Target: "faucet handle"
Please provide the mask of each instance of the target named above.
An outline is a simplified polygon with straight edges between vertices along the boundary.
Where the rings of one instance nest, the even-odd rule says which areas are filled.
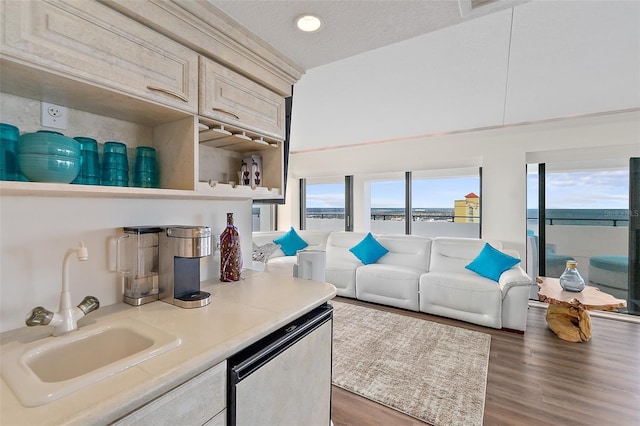
[[[38,306],[30,311],[25,318],[25,322],[27,326],[48,325],[52,320],[54,316],[54,313],[44,308],[45,307]]]
[[[100,305],[99,301],[96,297],[92,296],[86,296],[83,300],[77,307],[86,315],[91,312],[98,309]]]

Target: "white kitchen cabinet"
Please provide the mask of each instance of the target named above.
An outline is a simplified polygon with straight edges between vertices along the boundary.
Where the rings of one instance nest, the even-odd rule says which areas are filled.
[[[201,56],[200,61],[199,101],[199,112],[201,116],[213,119],[217,121],[258,133],[277,140],[284,140],[285,130],[285,101],[284,97],[207,58]]]
[[[213,4],[207,1],[186,0],[97,0],[129,17],[144,24],[201,54],[216,61],[285,97],[290,96],[292,85],[304,75],[304,70],[285,56],[274,50],[262,40],[235,23],[231,18],[217,10]]]
[[[114,423],[119,426],[132,425],[221,425],[226,424],[226,360],[140,408]]]
[[[225,426],[227,423],[227,417],[226,410],[224,410],[221,412],[212,419],[207,422],[204,426]]]
[[[99,3],[86,1],[82,2],[46,0],[40,1],[20,1],[10,0],[3,2],[2,41],[3,57],[102,86],[190,112],[197,112],[197,93],[198,55],[191,50]]]
[[[280,83],[276,92],[246,77],[256,71],[241,74],[216,64],[216,45],[209,52],[199,48],[198,52],[183,42],[164,34],[142,17],[133,19],[98,1],[49,0],[37,1],[2,0],[0,4],[0,66],[2,70],[0,92],[21,98],[48,102],[68,107],[71,111],[87,112],[106,119],[95,119],[95,130],[103,135],[113,119],[126,121],[151,136],[142,138],[135,132],[125,142],[131,149],[142,144],[157,148],[161,171],[159,189],[58,184],[31,182],[0,182],[0,190],[7,195],[143,198],[204,198],[281,199],[283,195],[284,84]],[[263,186],[256,188],[232,185],[240,168],[240,155],[257,152],[263,159]],[[199,28],[205,33],[209,31],[206,16],[182,15],[176,31],[182,28]],[[201,59],[212,78],[203,80],[207,101],[199,105],[199,63]],[[18,105],[15,110],[3,112],[3,121],[11,122],[5,117],[24,116]],[[29,128],[40,128],[39,115],[32,114]],[[251,56],[251,41],[244,54],[239,44],[234,49],[247,57]],[[154,2],[138,1],[128,4],[154,7]],[[201,3],[212,16],[217,12],[199,0],[192,5]],[[268,60],[262,59],[260,73],[266,73]],[[266,55],[267,48],[260,43],[260,55]],[[78,136],[71,127],[64,134]],[[256,37],[247,33],[245,40],[250,41]],[[199,114],[199,107],[203,107],[207,114]],[[97,138],[100,143],[113,139]],[[82,136],[97,137],[83,132]]]

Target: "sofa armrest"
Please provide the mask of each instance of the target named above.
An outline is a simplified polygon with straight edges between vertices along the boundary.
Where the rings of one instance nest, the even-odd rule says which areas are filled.
[[[506,271],[501,274],[498,282],[502,292],[503,299],[511,287],[520,286],[528,286],[532,284],[532,280],[525,272],[520,266],[515,266],[510,269]]]

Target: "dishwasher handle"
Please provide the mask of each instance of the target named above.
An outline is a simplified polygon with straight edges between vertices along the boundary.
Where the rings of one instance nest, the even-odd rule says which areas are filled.
[[[230,384],[234,384],[240,382],[252,373],[283,352],[294,344],[332,318],[333,308],[330,304],[325,304],[257,342],[228,359],[229,367],[229,376]]]

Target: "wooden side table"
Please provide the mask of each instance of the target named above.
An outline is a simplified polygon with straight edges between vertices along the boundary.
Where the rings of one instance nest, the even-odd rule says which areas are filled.
[[[613,311],[626,307],[626,300],[617,299],[595,287],[588,286],[581,292],[572,292],[563,290],[557,278],[539,277],[536,278],[539,288],[538,296],[541,301],[549,304],[546,318],[549,328],[561,339],[572,342],[583,342],[591,339],[591,320],[588,310],[594,310]]]

